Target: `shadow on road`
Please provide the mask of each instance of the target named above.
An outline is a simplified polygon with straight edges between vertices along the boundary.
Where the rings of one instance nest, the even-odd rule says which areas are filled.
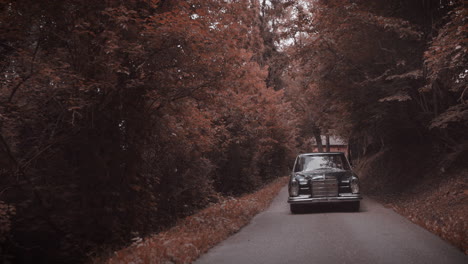
[[[351,213],[356,213],[365,212],[366,210],[362,205],[359,211],[360,212],[353,211],[353,208],[349,205],[351,204],[343,203],[332,203],[328,204],[314,204],[302,205],[298,214],[306,214],[327,213],[344,213],[342,212]]]

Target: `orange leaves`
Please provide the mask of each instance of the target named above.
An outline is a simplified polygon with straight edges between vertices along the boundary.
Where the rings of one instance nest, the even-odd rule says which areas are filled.
[[[179,101],[177,106],[173,106],[171,110],[167,108],[165,111],[168,115],[161,120],[165,123],[167,134],[174,140],[178,141],[179,144],[185,145],[186,153],[189,153],[195,149],[201,153],[206,153],[212,150],[217,145],[217,141],[215,137],[216,132],[212,124],[211,117],[209,112],[202,111],[192,104],[192,103],[188,101],[183,103]]]

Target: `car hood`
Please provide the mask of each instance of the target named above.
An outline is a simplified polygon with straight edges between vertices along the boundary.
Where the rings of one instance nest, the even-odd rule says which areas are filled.
[[[335,170],[332,169],[328,170],[309,171],[305,172],[296,172],[295,174],[299,176],[301,176],[307,179],[308,180],[323,178],[335,178],[339,181],[346,181],[350,179],[353,175],[353,172],[350,170]]]

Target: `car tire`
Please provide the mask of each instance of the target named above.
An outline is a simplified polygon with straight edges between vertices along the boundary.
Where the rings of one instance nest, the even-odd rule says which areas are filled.
[[[290,204],[290,210],[292,214],[296,214],[301,213],[301,209],[300,205],[294,204]]]
[[[359,212],[360,210],[360,201],[355,201],[357,202],[351,202],[350,209],[354,212]]]

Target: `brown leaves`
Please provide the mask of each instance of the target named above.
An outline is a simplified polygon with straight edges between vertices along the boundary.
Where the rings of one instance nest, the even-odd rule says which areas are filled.
[[[412,100],[410,96],[407,93],[403,92],[399,92],[399,93],[389,96],[379,99],[379,102],[387,102],[396,101],[401,102],[405,101]]]
[[[466,79],[455,76],[462,73],[468,61],[468,41],[466,37],[468,33],[468,27],[466,22],[466,18],[468,15],[468,7],[461,5],[454,10],[448,15],[449,22],[444,25],[439,31],[436,37],[432,40],[431,45],[425,53],[424,56],[426,65],[429,71],[428,77],[432,80],[439,78],[447,79],[446,75],[452,75],[453,77],[450,81],[455,85],[459,86],[460,82],[466,82]]]
[[[446,128],[451,124],[467,124],[468,122],[468,105],[466,104],[459,104],[449,108],[443,113],[438,116],[434,119],[432,121],[430,125],[430,129],[437,128]]]
[[[407,38],[422,39],[423,33],[415,28],[415,25],[413,25],[409,22],[405,20],[399,18],[378,16],[369,12],[358,11],[352,14],[357,18],[363,22],[374,25],[389,31],[397,33],[400,38]]]
[[[423,78],[423,73],[421,70],[417,69],[412,71],[397,75],[392,75],[385,78],[385,80],[390,80],[388,81],[403,79],[415,79],[415,80]]]
[[[16,208],[12,205],[6,204],[5,202],[1,201],[0,202],[0,242],[3,244],[8,237],[11,230],[12,222],[14,217],[16,213]],[[4,190],[2,190],[2,194]]]
[[[468,79],[468,70],[465,68],[468,63],[468,42],[466,37],[468,33],[468,28],[466,18],[468,15],[468,9],[465,4],[461,3],[454,10],[450,12],[446,18],[448,21],[439,30],[435,38],[431,41],[430,45],[424,54],[424,64],[427,69],[427,80],[430,85],[426,86],[433,92],[434,104],[433,106],[437,113],[439,107],[439,101],[444,100],[443,96],[447,93],[456,98],[454,102],[443,107],[444,112],[432,120],[429,126],[431,129],[436,128],[446,129],[451,127],[458,128],[466,128],[467,120],[467,114],[465,101]],[[421,92],[427,91],[429,89],[423,89]]]

